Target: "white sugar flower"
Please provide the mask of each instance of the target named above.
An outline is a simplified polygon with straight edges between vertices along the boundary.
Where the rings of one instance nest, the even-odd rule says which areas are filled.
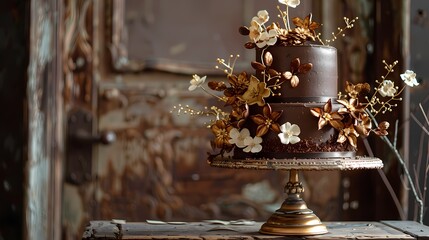
[[[245,152],[249,152],[256,153],[261,151],[262,149],[262,145],[259,143],[262,143],[262,138],[257,136],[256,135],[253,139],[251,136],[249,136],[244,139],[244,143],[247,147],[242,150]]]
[[[243,148],[247,146],[248,145],[244,144],[244,140],[248,137],[250,137],[250,133],[248,129],[246,128],[245,128],[240,131],[238,129],[234,128],[232,130],[231,128],[229,135],[231,139],[230,138],[229,143],[234,144],[238,147],[241,148]]]
[[[394,83],[390,80],[384,80],[382,83],[381,87],[379,88],[379,92],[381,96],[386,97],[393,97],[397,91],[397,90],[394,85]]]
[[[284,4],[290,7],[295,8],[300,4],[300,0],[278,0],[279,3]]]
[[[253,21],[257,22],[260,25],[262,25],[269,21],[269,15],[268,11],[264,10],[260,10],[259,12],[258,10],[257,16],[253,17],[252,20]]]
[[[295,124],[291,124],[290,122],[286,122],[286,123],[280,126],[281,133],[278,134],[278,135],[280,139],[283,144],[294,144],[299,142],[300,140],[301,139],[297,136],[300,134],[300,130],[299,126]]]
[[[277,41],[277,30],[275,29],[271,29],[269,32],[265,32],[261,33],[259,40],[256,44],[259,48],[262,48],[268,45],[269,46],[270,46],[274,45]]]
[[[405,83],[411,87],[419,85],[418,81],[417,83],[416,75],[413,71],[409,70],[406,70],[405,73],[401,74],[400,75],[401,78]]]
[[[199,75],[194,74],[193,77],[193,78],[190,82],[191,85],[190,85],[188,89],[189,91],[193,91],[197,88],[201,86],[205,81],[207,76],[201,77],[197,76]]]
[[[252,41],[257,42],[259,40],[261,33],[262,29],[258,22],[254,20],[252,20],[249,29],[249,37]]]

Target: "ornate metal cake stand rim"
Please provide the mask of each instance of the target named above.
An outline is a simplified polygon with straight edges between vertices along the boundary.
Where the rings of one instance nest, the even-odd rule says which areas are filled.
[[[381,159],[373,157],[360,157],[360,156],[349,158],[328,158],[324,159],[320,158],[306,159],[296,159],[298,158],[290,159],[237,159],[230,157],[217,156],[217,157],[208,160],[209,164],[214,167],[241,169],[270,170],[310,170],[314,171],[333,170],[347,170],[370,169],[380,169],[383,167],[383,163]]]

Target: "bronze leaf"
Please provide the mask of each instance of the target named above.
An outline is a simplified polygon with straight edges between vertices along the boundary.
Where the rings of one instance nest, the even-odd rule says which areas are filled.
[[[280,125],[278,123],[275,123],[271,124],[271,129],[276,133],[280,133],[281,132]]]
[[[357,137],[354,135],[350,135],[346,137],[348,138],[350,144],[356,149],[357,147]]]
[[[375,131],[374,129],[374,133],[379,136],[387,136],[388,134],[389,133],[385,130],[376,129]]]
[[[332,127],[338,130],[340,130],[344,128],[344,124],[339,120],[332,120],[329,122]]]
[[[269,117],[271,115],[272,111],[271,106],[268,104],[264,106],[263,109],[263,114],[264,116]]]
[[[322,112],[320,108],[312,108],[310,111],[312,115],[316,117],[320,117],[322,114]]]
[[[259,115],[251,116],[252,121],[256,123],[257,125],[261,125],[265,123],[265,119],[262,115],[258,114]]]
[[[299,66],[298,71],[300,73],[305,74],[309,72],[312,68],[313,67],[312,63],[305,63],[307,64],[303,64]]]
[[[270,117],[271,117],[272,120],[277,121],[282,114],[283,112],[283,110],[279,111],[276,111],[272,112]]]
[[[261,63],[260,63],[256,61],[252,61],[251,64],[252,67],[256,70],[264,71],[266,68],[266,66]]]
[[[293,22],[295,26],[301,27],[304,25],[302,24],[303,20],[299,17],[295,17],[292,19],[292,23]]]
[[[225,88],[227,88],[225,83],[223,82],[219,82],[212,81],[208,82],[208,85],[210,89],[217,91],[223,91],[227,89]]]
[[[249,42],[245,43],[244,47],[247,49],[254,49],[256,46],[257,45],[253,42]]]
[[[277,71],[273,69],[269,69],[268,72],[268,73],[271,77],[276,76],[280,76],[280,73]]]
[[[267,133],[269,129],[269,127],[267,125],[263,124],[264,125],[259,125],[257,128],[256,132],[256,136],[261,137]]]
[[[386,130],[390,127],[390,123],[386,121],[384,121],[380,123],[378,127],[379,129]]]
[[[239,29],[239,33],[242,35],[249,35],[250,31],[246,26],[241,26]]]
[[[291,63],[291,71],[294,72],[297,70],[298,70],[298,69],[300,65],[300,59],[298,58],[296,58],[292,60]]]
[[[329,113],[333,110],[332,109],[331,99],[329,99],[323,107],[323,111]]]

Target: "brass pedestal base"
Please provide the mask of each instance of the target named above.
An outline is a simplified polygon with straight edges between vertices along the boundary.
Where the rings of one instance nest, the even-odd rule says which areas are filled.
[[[279,235],[316,235],[323,234],[328,232],[326,227],[314,213],[309,209],[308,209],[306,204],[300,196],[300,195],[304,190],[301,183],[298,180],[298,172],[295,170],[291,170],[290,175],[290,179],[285,188],[286,193],[289,195],[282,205],[261,227],[260,232],[264,234]]]
[[[305,203],[300,196],[304,191],[304,189],[298,178],[298,170],[345,170],[368,169],[380,169],[384,166],[380,159],[371,157],[360,157],[348,158],[338,157],[339,158],[314,159],[237,159],[229,157],[218,156],[218,157],[208,159],[208,163],[212,166],[218,167],[244,169],[275,170],[290,170],[290,176],[289,181],[285,187],[285,191],[288,195],[288,197],[279,209],[268,219],[266,223],[262,225],[260,232],[264,234],[279,235],[295,235],[299,236],[324,234],[328,232],[326,227],[322,224],[320,220],[312,211],[308,209]]]

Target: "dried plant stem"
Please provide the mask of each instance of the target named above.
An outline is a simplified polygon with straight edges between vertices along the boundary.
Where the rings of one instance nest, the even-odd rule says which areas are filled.
[[[398,161],[403,169],[405,175],[408,181],[414,197],[417,204],[418,204],[419,208],[419,212],[418,221],[419,223],[423,223],[424,204],[422,199],[421,198],[418,194],[416,189],[416,185],[413,180],[406,164],[404,160],[394,144],[390,141],[390,139],[385,136],[380,136],[380,137],[388,146],[393,152]],[[376,127],[378,127],[378,123],[377,121],[371,113],[370,111],[366,111],[371,118]],[[395,132],[395,135],[397,135],[397,132]]]
[[[377,169],[377,171],[382,180],[390,194],[392,198],[397,209],[401,219],[404,220],[406,220],[406,216],[404,211],[398,198],[392,186],[387,178],[386,174],[384,173],[382,169]],[[367,139],[365,139],[367,138],[363,139],[364,144],[369,156],[374,157],[374,155]]]

